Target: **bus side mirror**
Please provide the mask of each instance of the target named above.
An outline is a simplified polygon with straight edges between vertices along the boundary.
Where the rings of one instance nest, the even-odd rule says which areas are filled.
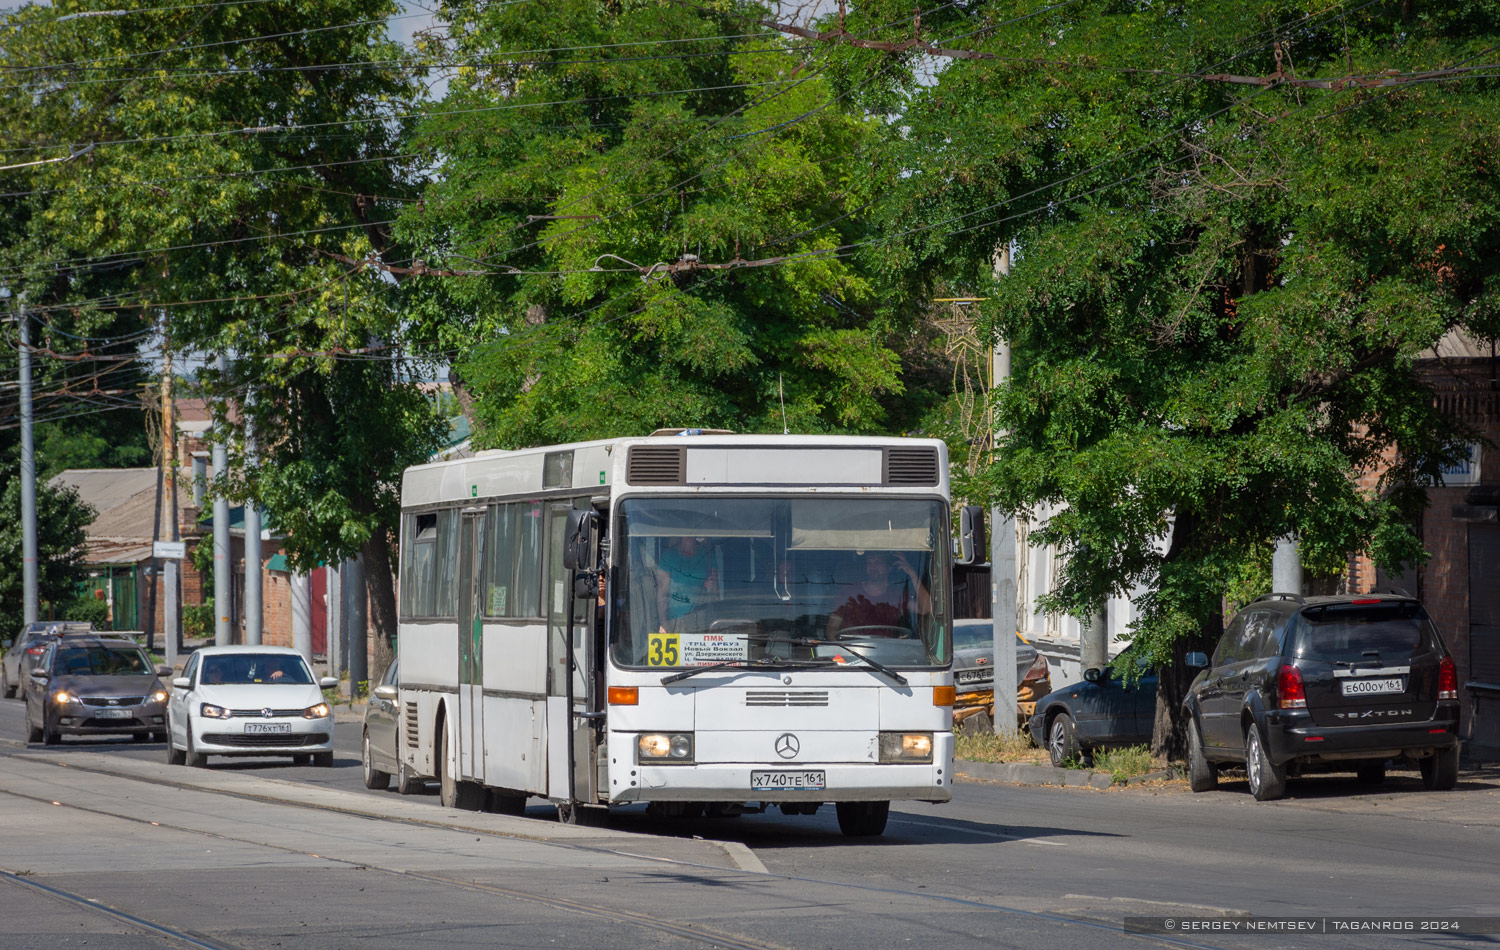
[[[987,558],[986,534],[983,508],[979,506],[964,506],[960,512],[960,555],[958,563],[968,565],[983,563]]]
[[[585,571],[594,569],[596,559],[594,553],[597,533],[598,515],[593,509],[575,509],[568,512],[564,537],[563,556],[564,568],[574,571]]]

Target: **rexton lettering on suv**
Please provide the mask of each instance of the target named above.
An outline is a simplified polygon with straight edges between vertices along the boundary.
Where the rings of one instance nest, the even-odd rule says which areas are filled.
[[[1367,595],[1304,598],[1294,594],[1267,594],[1241,610],[1227,627],[1211,659],[1198,652],[1187,655],[1189,665],[1207,668],[1192,683],[1184,705],[1189,718],[1189,780],[1193,792],[1214,788],[1219,765],[1244,763],[1253,796],[1262,802],[1284,796],[1288,775],[1312,771],[1354,771],[1363,784],[1381,783],[1388,759],[1415,760],[1427,789],[1450,790],[1457,781],[1459,709],[1456,668],[1424,606],[1405,592],[1389,588]]]

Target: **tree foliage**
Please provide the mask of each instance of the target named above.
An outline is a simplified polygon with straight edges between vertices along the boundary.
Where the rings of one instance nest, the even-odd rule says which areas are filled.
[[[42,618],[47,618],[49,607],[60,612],[76,598],[78,582],[83,578],[85,529],[94,519],[96,512],[79,498],[71,487],[56,488],[39,481],[36,492],[38,559],[38,593]],[[0,497],[0,630],[6,638],[14,636],[24,623],[23,549],[19,479],[8,479]]]
[[[779,432],[784,423],[795,431],[880,431],[909,422],[913,410],[903,380],[903,348],[912,326],[902,301],[879,297],[865,267],[832,250],[865,234],[858,165],[878,129],[797,52],[756,25],[766,8],[742,0],[712,5],[562,0],[545,4],[445,4],[451,27],[445,58],[463,63],[440,107],[418,130],[414,142],[442,166],[420,204],[407,208],[398,231],[434,266],[464,273],[421,284],[424,302],[414,307],[426,347],[458,354],[457,374],[473,396],[482,442],[510,446],[647,432],[659,426],[697,425]],[[786,258],[784,263],[714,271],[679,265]]]
[[[1484,2],[1339,4],[1206,2],[1185,7],[1086,0],[1047,7],[998,0],[955,7],[923,21],[928,37],[965,36],[943,45],[983,49],[998,60],[947,60],[931,84],[920,82],[914,59],[898,120],[904,128],[870,165],[883,233],[880,251],[894,269],[945,272],[983,295],[986,325],[1014,347],[1015,376],[999,395],[999,419],[1008,434],[983,481],[1004,509],[1024,513],[1055,512],[1031,534],[1032,542],[1060,545],[1068,565],[1046,607],[1080,615],[1138,583],[1147,588],[1134,638],[1170,669],[1186,644],[1213,642],[1223,593],[1282,536],[1296,533],[1311,571],[1337,570],[1358,549],[1390,566],[1424,557],[1411,525],[1442,462],[1453,459],[1467,433],[1437,410],[1413,363],[1454,330],[1492,337],[1500,331],[1500,201],[1494,164],[1500,128],[1495,81],[1485,69],[1421,81],[1320,90],[1279,83],[1239,85],[1196,78],[1208,72],[1324,78],[1419,72],[1486,63],[1500,35],[1500,5]],[[1167,676],[1158,736],[1164,749],[1181,681]],[[859,7],[861,26],[901,17],[900,4],[872,3]],[[991,278],[991,257],[1004,244],[1017,252],[1009,278]],[[1388,464],[1377,491],[1361,490],[1355,478]],[[838,52],[852,72],[884,54]]]

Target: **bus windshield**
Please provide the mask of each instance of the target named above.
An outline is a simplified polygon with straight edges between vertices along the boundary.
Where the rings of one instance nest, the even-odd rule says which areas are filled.
[[[619,503],[618,570],[611,633],[612,656],[617,665],[636,668],[676,668],[783,659],[801,665],[860,668],[864,657],[889,667],[934,667],[948,664],[951,654],[951,633],[946,604],[946,508],[941,501],[873,498],[701,497],[636,497]]]

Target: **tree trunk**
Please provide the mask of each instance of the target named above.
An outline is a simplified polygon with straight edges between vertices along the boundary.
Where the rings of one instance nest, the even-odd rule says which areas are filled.
[[[365,573],[370,605],[370,619],[375,631],[373,655],[369,658],[368,669],[369,682],[373,684],[379,682],[394,659],[398,627],[396,595],[390,557],[390,529],[381,524],[361,548],[365,564]]]
[[[1186,665],[1185,658],[1188,652],[1197,651],[1208,652],[1212,650],[1223,630],[1222,599],[1212,605],[1197,634],[1181,638],[1172,644],[1171,658],[1159,669],[1157,695],[1151,746],[1152,758],[1168,761],[1181,761],[1185,759],[1188,720],[1182,707],[1189,687],[1199,671]],[[1193,548],[1198,520],[1192,513],[1179,512],[1174,527],[1171,544],[1165,559],[1169,564],[1177,560]]]

